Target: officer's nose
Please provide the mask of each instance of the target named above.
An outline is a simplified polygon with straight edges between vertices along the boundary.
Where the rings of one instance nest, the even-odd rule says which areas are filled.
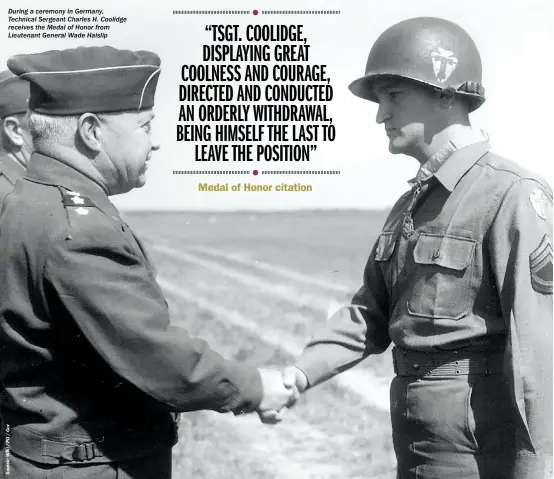
[[[376,119],[377,124],[381,124],[391,119],[392,116],[388,108],[384,102],[380,102],[377,114]]]

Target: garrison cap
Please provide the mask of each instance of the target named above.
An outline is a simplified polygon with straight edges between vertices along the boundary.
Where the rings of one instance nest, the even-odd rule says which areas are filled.
[[[74,49],[54,50],[41,53],[15,55],[8,59],[8,68],[21,79],[26,80],[30,83],[29,110],[48,115],[68,115],[89,112],[93,113],[142,110],[152,108],[159,74],[161,61],[157,54],[147,51],[120,50],[107,46],[102,47],[79,47]]]
[[[11,72],[6,70],[0,73],[0,118],[4,118],[16,114],[26,112],[28,108],[29,90],[29,85],[26,81],[21,80]]]

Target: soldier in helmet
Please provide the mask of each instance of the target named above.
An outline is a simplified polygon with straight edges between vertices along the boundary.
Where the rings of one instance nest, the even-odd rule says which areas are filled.
[[[391,414],[394,444],[400,479],[460,477],[498,479],[534,479],[552,476],[552,190],[539,176],[492,152],[488,140],[470,126],[469,114],[485,102],[479,53],[470,36],[456,24],[437,18],[414,18],[392,26],[377,39],[369,55],[365,75],[350,85],[353,94],[378,104],[376,120],[389,138],[389,152],[414,157],[421,165],[415,178],[409,182],[411,189],[396,202],[369,257],[363,274],[363,284],[349,305],[340,309],[312,339],[295,365],[284,370],[284,384],[306,390],[357,364],[369,355],[383,353],[392,341],[395,376],[391,386]],[[280,413],[266,413],[265,421],[280,421]]]
[[[27,113],[29,90],[29,83],[21,80],[7,69],[6,71],[0,73],[0,193],[0,212],[4,197],[13,189],[16,180],[23,176],[32,148],[32,141],[29,131]]]

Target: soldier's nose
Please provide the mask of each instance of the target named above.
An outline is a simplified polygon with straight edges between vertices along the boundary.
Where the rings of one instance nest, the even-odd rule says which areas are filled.
[[[390,112],[386,111],[384,106],[380,103],[376,117],[376,121],[379,125],[385,122],[390,120],[392,116]]]

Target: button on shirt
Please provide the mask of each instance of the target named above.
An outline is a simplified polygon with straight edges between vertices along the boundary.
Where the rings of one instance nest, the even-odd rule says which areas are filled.
[[[513,385],[514,401],[526,427],[521,439],[523,449],[532,452],[545,451],[552,452],[552,411],[541,398],[552,397],[552,191],[545,181],[508,160],[491,153],[489,142],[481,141],[458,149],[430,176],[423,180],[416,204],[412,206],[413,234],[403,234],[406,213],[413,199],[413,190],[404,194],[392,209],[365,267],[362,286],[348,306],[339,310],[311,340],[297,363],[313,386],[354,365],[369,355],[385,351],[391,342],[402,348],[432,352],[463,347],[485,349],[507,346],[511,354],[506,366],[506,375]]]

